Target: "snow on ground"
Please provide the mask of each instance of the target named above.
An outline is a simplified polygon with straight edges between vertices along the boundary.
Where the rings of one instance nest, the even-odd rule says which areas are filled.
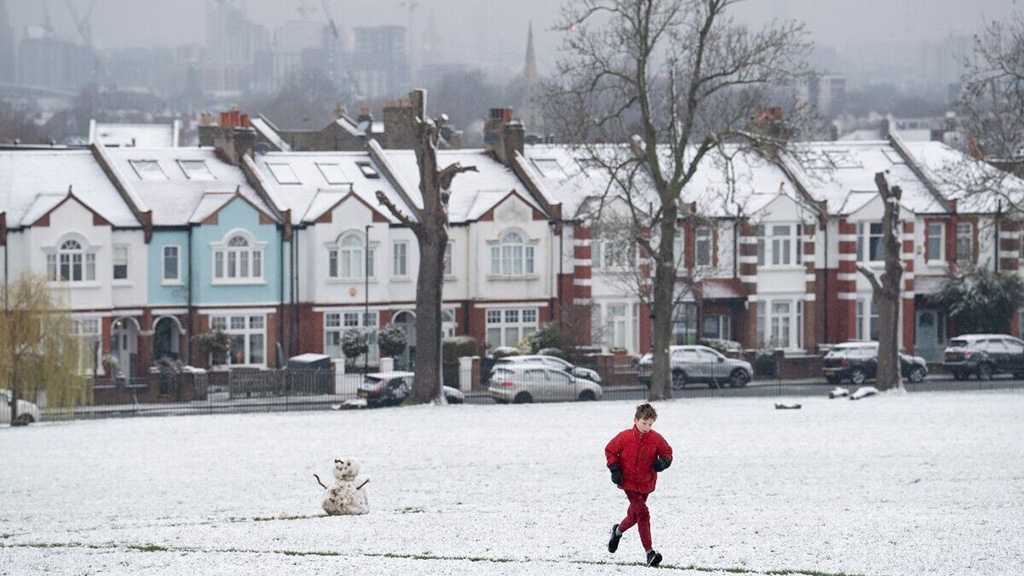
[[[603,461],[603,445],[615,432],[631,424],[633,401],[543,405],[418,407],[370,411],[232,415],[91,421],[0,429],[0,574],[128,574],[137,575],[320,574],[481,575],[640,574],[642,551],[635,531],[628,532],[615,556],[605,550],[608,529],[625,511],[625,497],[613,487]],[[798,574],[932,575],[1006,575],[1024,571],[1024,423],[1024,395],[1020,391],[889,395],[859,401],[801,398],[802,411],[776,411],[772,404],[786,399],[698,399],[660,403],[657,429],[673,443],[677,456],[650,499],[655,544],[676,574],[767,574],[772,570]],[[356,457],[369,479],[370,515],[361,517],[324,517],[320,509],[321,491],[311,474],[329,477],[334,456]]]

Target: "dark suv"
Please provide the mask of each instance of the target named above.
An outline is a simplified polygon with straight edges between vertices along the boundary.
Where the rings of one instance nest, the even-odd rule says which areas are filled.
[[[962,335],[950,340],[944,354],[944,368],[959,380],[968,378],[976,374],[979,380],[988,380],[996,373],[1009,373],[1019,378],[1024,376],[1024,341],[1007,335],[989,334],[977,334],[973,335]]]
[[[878,342],[847,342],[835,346],[825,355],[823,363],[823,370],[827,380],[831,384],[839,384],[842,380],[847,379],[853,384],[859,386],[864,384],[867,380],[875,378],[878,366]],[[900,371],[902,377],[914,383],[920,382],[928,375],[927,362],[922,358],[900,353]]]

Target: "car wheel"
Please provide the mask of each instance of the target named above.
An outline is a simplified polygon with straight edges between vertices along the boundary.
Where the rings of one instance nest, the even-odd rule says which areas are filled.
[[[965,378],[965,372],[961,370],[954,370],[952,373],[955,380],[960,381],[964,380]]]
[[[31,414],[23,413],[18,415],[16,419],[12,423],[13,426],[25,426],[34,422],[34,418]]]
[[[527,392],[521,392],[514,397],[514,403],[519,404],[531,403],[533,400],[532,396]]]
[[[687,377],[684,371],[679,370],[672,372],[672,388],[675,390],[680,390],[684,389],[687,381]]]
[[[852,384],[859,386],[863,385],[867,381],[866,375],[863,370],[859,369],[855,369],[851,372],[850,379]]]
[[[579,394],[578,399],[580,401],[592,401],[596,400],[596,396],[594,392],[590,390],[584,390]]]
[[[925,371],[920,367],[915,367],[910,371],[909,378],[910,382],[915,384],[919,383],[923,381],[925,377]]]
[[[750,378],[745,370],[735,370],[730,376],[730,387],[735,388],[741,388],[746,386],[749,382]]]
[[[979,380],[986,381],[991,380],[992,376],[992,366],[987,363],[983,363],[978,366],[978,371],[977,375]]]

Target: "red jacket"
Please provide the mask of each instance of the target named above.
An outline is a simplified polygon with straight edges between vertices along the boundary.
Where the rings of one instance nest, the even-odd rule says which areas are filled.
[[[656,457],[672,460],[672,448],[662,436],[653,430],[642,434],[635,426],[631,429],[625,430],[616,435],[608,444],[605,449],[608,467],[618,464],[623,474],[623,481],[620,488],[626,491],[647,494],[653,492],[656,486],[657,474],[653,467]]]

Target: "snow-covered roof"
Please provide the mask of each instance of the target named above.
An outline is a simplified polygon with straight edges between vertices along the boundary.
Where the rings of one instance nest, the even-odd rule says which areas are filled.
[[[927,142],[907,142],[906,146],[924,172],[944,196],[958,201],[957,210],[961,213],[996,213],[999,209],[1001,200],[1005,206],[1010,199],[1016,206],[1024,202],[1024,181],[984,162],[976,160],[960,151],[941,142],[931,141]]]
[[[683,191],[683,202],[696,203],[699,213],[712,217],[727,217],[739,214],[754,214],[772,202],[781,194],[794,198],[798,196],[781,168],[752,152],[737,153],[736,148],[726,148],[724,152],[732,157],[730,162],[716,150],[706,156],[700,168]],[[605,146],[597,148],[587,148],[557,145],[538,145],[525,147],[526,167],[550,202],[562,204],[562,214],[570,218],[582,217],[604,199],[621,196],[621,193],[610,193],[608,166],[619,164],[616,160],[629,153],[626,146]],[[658,205],[658,198],[652,189],[633,190],[633,196],[645,204]]]
[[[499,162],[487,150],[477,149],[463,150],[439,150],[437,154],[438,168],[442,169],[455,163],[476,167],[477,172],[465,172],[455,177],[451,188],[448,208],[450,223],[465,223],[477,220],[513,192],[535,209],[543,212],[543,208],[531,196],[526,186],[511,169]],[[385,150],[384,155],[412,201],[419,207],[422,203],[419,187],[419,170],[414,150]]]
[[[6,212],[7,226],[12,227],[29,225],[64,200],[70,190],[79,201],[117,227],[137,227],[141,225],[89,150],[61,150],[0,150],[0,211]]]
[[[885,172],[890,186],[901,186],[903,193],[901,202],[905,209],[917,214],[942,213],[945,209],[928,189],[927,185],[914,172],[894,145],[886,141],[868,142],[828,142],[798,143],[788,147],[786,159],[796,177],[817,201],[826,201],[829,215],[851,215],[879,195],[874,180],[876,173]]]
[[[177,123],[163,124],[121,123],[110,123],[94,122],[90,124],[89,144],[98,142],[110,147],[138,147],[142,148],[173,147],[178,146],[178,128]]]
[[[274,213],[259,196],[254,188],[248,183],[242,170],[220,159],[213,148],[115,148],[107,150],[123,179],[127,179],[145,204],[152,210],[153,226],[181,226],[191,223],[193,216],[204,202],[209,206],[210,199],[205,197],[210,193],[238,193],[258,210],[274,220]]]
[[[369,153],[359,151],[355,152],[311,152],[271,153],[255,156],[254,162],[271,196],[281,209],[291,209],[292,224],[313,222],[350,192],[380,213],[392,223],[398,222],[386,207],[376,200],[376,191],[382,191],[388,199],[400,208],[404,208],[404,202]]]
[[[250,120],[250,124],[256,132],[276,148],[277,151],[282,151],[286,152],[291,151],[291,147],[279,134],[275,126],[267,119],[261,115]]]

